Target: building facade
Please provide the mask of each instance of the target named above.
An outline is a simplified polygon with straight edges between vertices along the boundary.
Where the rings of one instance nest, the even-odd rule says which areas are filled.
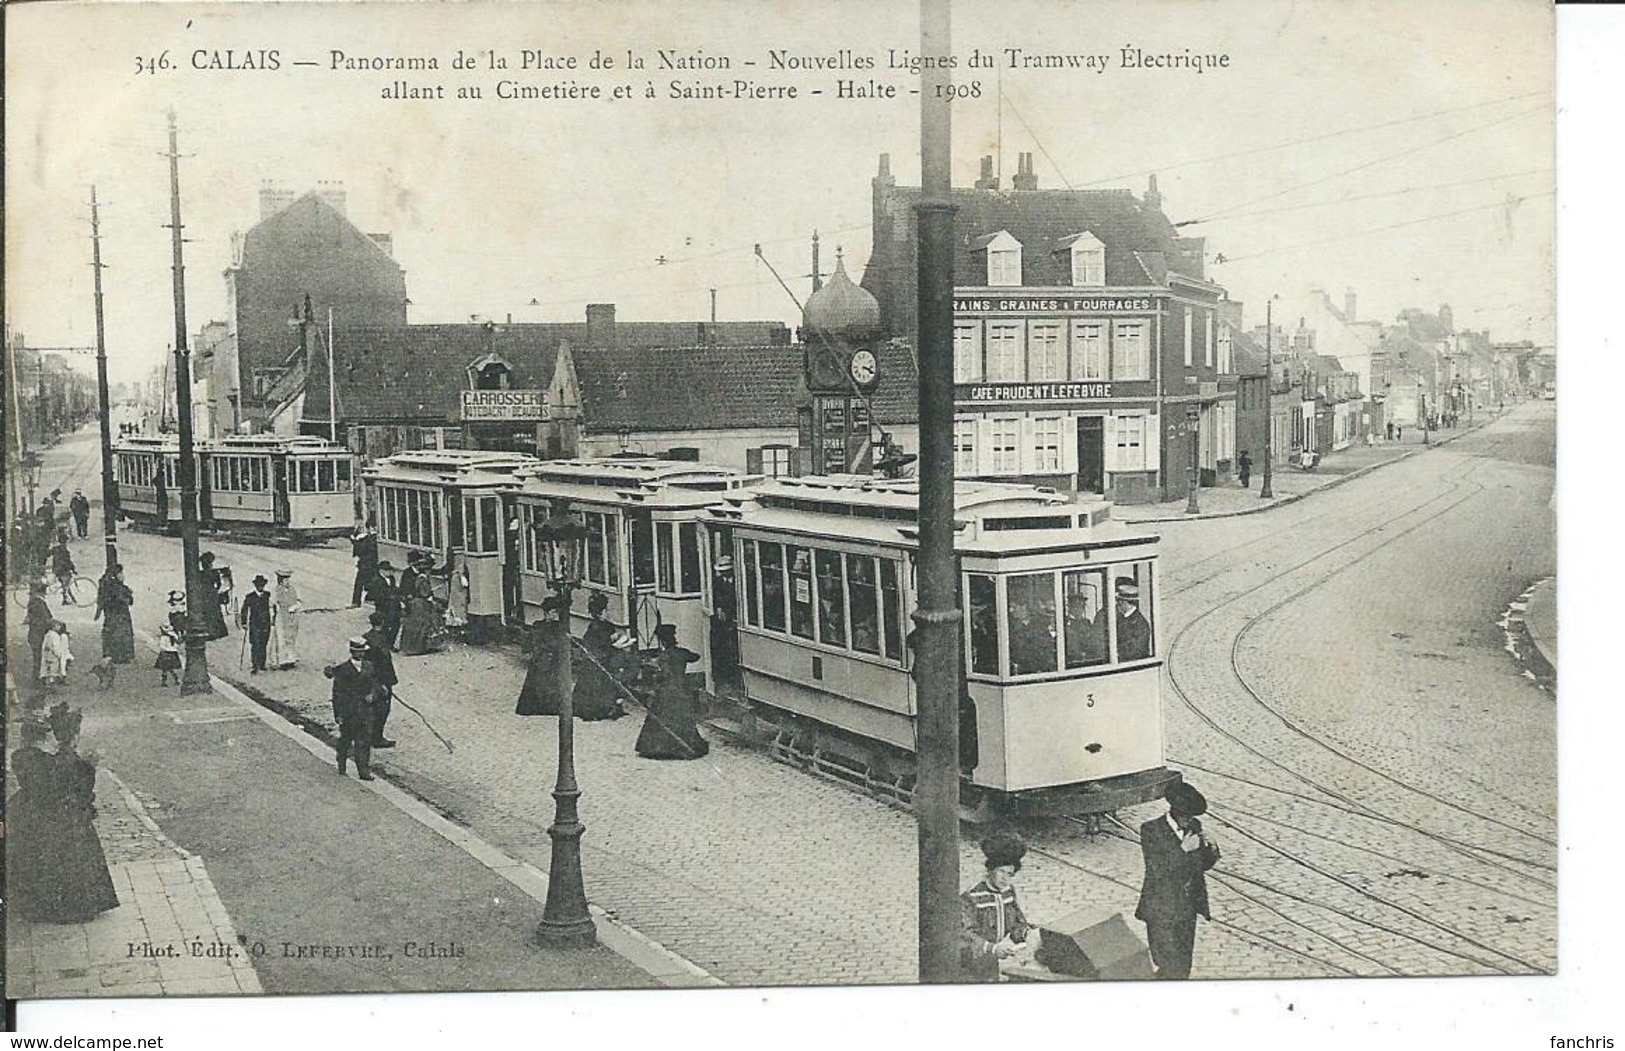
[[[1236,447],[1236,375],[1224,289],[1204,278],[1202,241],[1178,237],[1162,211],[1154,177],[1141,200],[1128,191],[1038,190],[1030,155],[1023,154],[1011,191],[1000,191],[987,162],[977,187],[954,191],[955,444],[957,473],[966,476],[1020,480],[1103,494],[1122,503],[1168,500],[1185,496],[1191,479],[1210,485],[1232,472]],[[885,335],[917,343],[914,213],[920,190],[896,186],[885,156],[874,182],[874,248],[862,283],[879,301]]]

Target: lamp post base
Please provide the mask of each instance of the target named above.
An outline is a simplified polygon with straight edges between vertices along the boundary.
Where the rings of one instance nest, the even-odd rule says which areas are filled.
[[[539,923],[536,932],[536,939],[539,945],[549,948],[587,948],[596,944],[596,926],[589,916],[581,920],[565,923],[554,923],[544,920]]]
[[[596,942],[596,929],[586,900],[580,857],[580,842],[585,828],[575,817],[575,804],[578,792],[568,789],[554,792],[554,797],[563,813],[547,831],[552,843],[548,891],[542,918],[536,930],[537,942],[544,946],[565,948],[590,946]]]

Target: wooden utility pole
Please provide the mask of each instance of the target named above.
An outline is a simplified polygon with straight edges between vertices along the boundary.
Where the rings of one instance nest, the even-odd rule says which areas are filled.
[[[951,198],[951,100],[948,71],[935,63],[923,71],[921,89],[922,194],[917,208],[920,453],[919,540],[920,556],[915,659],[918,702],[915,806],[918,822],[918,900],[919,975],[921,982],[942,983],[961,979],[959,961],[958,712],[961,666],[954,545],[955,490],[953,432],[953,206]],[[950,6],[948,0],[921,0],[921,55],[950,54]]]
[[[110,402],[107,375],[102,278],[103,264],[101,260],[99,229],[99,211],[95,188],[91,186],[91,219],[93,246],[93,262],[97,377],[100,414],[100,437],[102,468],[102,497],[104,528],[105,561],[108,568],[118,564],[117,536],[118,494],[114,478],[111,433]]]
[[[177,421],[180,445],[178,478],[181,503],[181,531],[188,610],[188,628],[186,634],[186,657],[181,689],[184,695],[211,691],[207,659],[207,635],[203,610],[219,598],[205,589],[199,560],[200,554],[197,475],[193,436],[190,371],[185,303],[182,223],[181,219],[176,118],[171,110],[168,121],[169,163],[171,190],[171,218],[175,331],[174,362]]]

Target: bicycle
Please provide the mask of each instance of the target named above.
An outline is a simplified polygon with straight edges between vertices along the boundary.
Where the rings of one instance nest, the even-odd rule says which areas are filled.
[[[76,606],[80,604],[80,596],[89,595],[89,601],[93,603],[97,590],[97,582],[93,579],[86,576],[75,574],[64,581],[58,577],[58,589],[60,602],[64,605],[71,605]]]

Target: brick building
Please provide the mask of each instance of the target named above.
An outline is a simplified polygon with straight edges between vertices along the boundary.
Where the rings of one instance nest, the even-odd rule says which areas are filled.
[[[1127,190],[1039,190],[1030,154],[1023,154],[1010,190],[1000,190],[988,157],[976,187],[953,190],[954,222],[956,465],[960,475],[1024,480],[1101,493],[1124,503],[1164,500],[1185,496],[1193,458],[1203,485],[1230,474],[1235,453],[1235,371],[1229,322],[1220,316],[1226,290],[1204,278],[1203,240],[1181,238],[1163,213],[1154,175],[1142,199]],[[921,200],[918,188],[897,186],[884,155],[873,183],[873,250],[861,282],[878,300],[884,335],[917,344],[917,249],[913,208]]]

